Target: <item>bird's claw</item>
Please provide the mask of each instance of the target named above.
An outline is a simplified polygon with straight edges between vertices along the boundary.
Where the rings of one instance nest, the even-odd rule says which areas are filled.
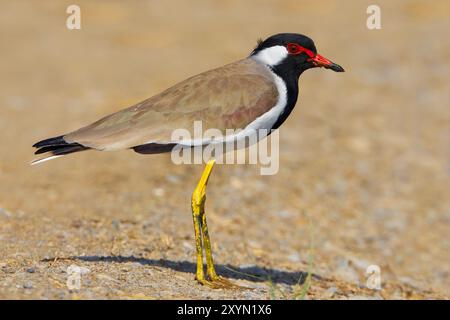
[[[242,289],[240,290],[248,289],[252,289],[246,287],[240,286],[222,277],[215,275],[217,276],[211,277],[209,277],[209,280],[203,279],[195,279],[202,285],[204,285],[209,287],[213,289]]]

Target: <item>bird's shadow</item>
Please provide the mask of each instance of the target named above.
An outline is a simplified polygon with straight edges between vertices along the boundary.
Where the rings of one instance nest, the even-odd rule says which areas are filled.
[[[243,280],[254,282],[269,282],[277,284],[284,284],[288,285],[303,284],[308,276],[308,273],[303,271],[297,271],[293,272],[261,267],[254,265],[246,267],[238,267],[227,264],[228,265],[222,265],[215,265],[217,273],[225,278]],[[76,260],[88,262],[99,262],[122,263],[132,262],[147,266],[152,266],[171,269],[176,271],[195,274],[196,270],[196,264],[188,261],[173,261],[165,259],[148,259],[131,256],[75,256],[67,259],[68,260]],[[320,275],[311,274],[311,276],[317,279],[321,279]]]

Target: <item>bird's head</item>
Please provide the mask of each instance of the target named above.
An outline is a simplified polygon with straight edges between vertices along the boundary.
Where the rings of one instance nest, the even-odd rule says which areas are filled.
[[[298,76],[305,70],[318,67],[323,67],[338,72],[344,72],[343,68],[337,64],[318,54],[313,40],[306,36],[300,34],[288,33],[282,33],[270,37],[263,41],[259,41],[257,46],[252,52],[250,56],[258,61],[279,72],[291,74]]]

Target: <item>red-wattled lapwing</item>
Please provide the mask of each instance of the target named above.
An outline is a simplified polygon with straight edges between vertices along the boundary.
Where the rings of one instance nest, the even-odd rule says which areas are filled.
[[[273,35],[264,41],[260,41],[249,57],[189,78],[158,94],[133,106],[105,117],[92,124],[70,133],[38,142],[33,146],[39,149],[34,154],[44,154],[42,158],[35,160],[34,164],[79,151],[90,150],[109,151],[125,149],[133,149],[136,153],[151,154],[168,152],[181,142],[171,140],[171,135],[174,130],[181,128],[192,131],[194,121],[201,121],[204,129],[217,128],[223,132],[227,129],[262,129],[269,130],[278,128],[287,118],[297,102],[299,77],[305,70],[317,67],[322,67],[343,73],[343,68],[318,54],[313,41],[304,35],[288,33]],[[201,283],[214,287],[227,287],[233,285],[216,274],[214,266],[204,207],[206,196],[206,186],[215,161],[209,160],[200,180],[192,195],[192,211],[195,233],[197,261],[196,279]],[[205,278],[203,266],[203,250],[205,250],[207,279]],[[199,142],[182,141],[183,146],[190,147]],[[200,144],[205,145],[210,141],[201,141]]]

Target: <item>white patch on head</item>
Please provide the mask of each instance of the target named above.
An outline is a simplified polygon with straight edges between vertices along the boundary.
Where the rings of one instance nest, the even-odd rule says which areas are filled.
[[[288,51],[287,50],[284,46],[279,45],[271,47],[262,50],[252,57],[256,60],[269,66],[275,66],[285,59],[288,55]]]

